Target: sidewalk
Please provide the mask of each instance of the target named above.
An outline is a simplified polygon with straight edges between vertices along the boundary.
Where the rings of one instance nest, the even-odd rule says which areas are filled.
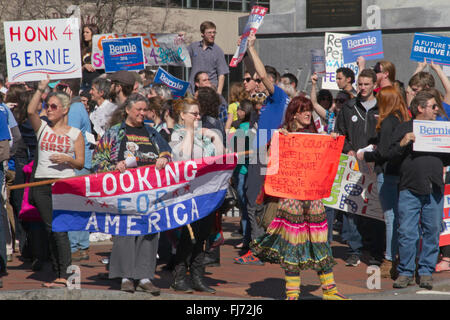
[[[31,271],[31,263],[21,261],[17,254],[14,254],[14,260],[8,264],[8,275],[3,278],[3,287],[0,291],[0,299],[58,299],[119,300],[160,299],[164,300],[197,299],[284,299],[284,273],[278,265],[251,266],[234,264],[232,259],[238,255],[238,250],[233,247],[239,242],[239,238],[231,234],[238,231],[239,217],[224,217],[223,224],[225,243],[221,248],[221,267],[207,267],[205,276],[207,284],[215,288],[218,293],[211,295],[202,293],[186,294],[176,294],[170,287],[172,276],[171,272],[164,270],[162,264],[158,264],[154,284],[161,288],[161,296],[155,297],[142,293],[128,293],[120,292],[120,281],[99,278],[99,274],[106,272],[105,265],[99,261],[103,258],[108,257],[112,246],[111,242],[92,243],[90,250],[90,259],[79,263],[73,263],[81,267],[81,290],[53,289],[43,289],[41,286],[43,282],[52,280],[49,262],[42,271],[36,272]],[[338,264],[334,268],[335,279],[341,293],[355,299],[377,295],[382,300],[385,295],[393,293],[392,280],[388,279],[381,279],[381,289],[371,290],[367,288],[367,279],[372,274],[367,273],[368,265],[363,262],[357,267],[346,267],[344,262],[346,246],[334,241],[332,245],[333,254]],[[316,272],[307,270],[301,274],[301,299],[321,299],[321,288]],[[441,284],[450,284],[450,273],[433,274],[435,288]],[[405,290],[420,290],[419,286],[413,286]]]

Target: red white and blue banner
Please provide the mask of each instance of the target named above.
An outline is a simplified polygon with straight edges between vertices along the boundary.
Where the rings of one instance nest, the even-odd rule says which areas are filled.
[[[53,204],[53,231],[57,232],[76,231],[83,230],[125,236],[135,236],[156,233],[180,227],[206,217],[220,207],[225,197],[231,176],[236,165],[237,159],[235,153],[221,156],[171,163],[161,170],[156,170],[154,166],[145,166],[127,170],[123,173],[116,171],[89,175],[60,180],[52,186]]]
[[[442,230],[440,234],[440,240],[439,245],[440,247],[450,245],[450,185],[445,185],[444,206],[443,217]]]

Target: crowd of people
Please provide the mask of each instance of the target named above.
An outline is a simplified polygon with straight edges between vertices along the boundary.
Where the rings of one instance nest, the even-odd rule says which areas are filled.
[[[331,250],[334,229],[348,246],[347,267],[360,265],[364,252],[368,254],[370,264],[380,264],[382,276],[393,278],[395,288],[406,288],[417,277],[420,287],[432,289],[432,272],[450,271],[450,246],[439,247],[439,235],[442,230],[444,183],[450,179],[446,169],[450,162],[449,154],[413,151],[413,119],[447,121],[450,110],[450,81],[439,66],[431,62],[430,66],[442,82],[445,92],[441,93],[435,87],[434,75],[425,71],[428,62],[419,63],[407,86],[396,79],[394,63],[384,60],[367,69],[363,57],[358,58],[359,74],[344,66],[336,71],[337,94],[318,88],[318,75],[311,75],[311,92],[297,91],[298,80],[291,72],[281,75],[276,69],[263,63],[255,49],[256,35],[249,34],[246,69],[241,82],[231,84],[227,100],[222,94],[228,69],[223,52],[215,42],[216,28],[213,22],[207,21],[200,25],[201,39],[187,47],[192,59],[189,90],[184,98],[174,99],[167,85],[153,83],[154,73],[148,69],[137,72],[123,70],[107,74],[91,65],[92,36],[100,32],[94,24],[82,27],[82,78],[20,83],[1,82],[0,127],[0,182],[7,186],[1,207],[0,232],[0,288],[15,249],[23,259],[30,261],[32,271],[39,271],[48,259],[52,264],[55,279],[42,285],[47,288],[67,287],[67,268],[75,261],[89,259],[90,233],[86,231],[54,232],[52,228],[52,193],[50,184],[9,190],[10,186],[100,172],[107,172],[148,165],[161,169],[171,162],[225,154],[245,146],[231,180],[229,194],[236,199],[240,214],[240,255],[234,259],[234,263],[248,265],[279,264],[285,273],[286,300],[299,299],[302,270],[311,269],[317,271],[323,291],[323,300],[347,300],[337,289],[332,269],[336,263]],[[383,221],[325,207],[321,200],[275,198],[264,193],[265,151],[269,150],[273,129],[287,135],[293,132],[319,133],[313,119],[316,115],[324,125],[323,135],[345,136],[343,153],[374,165],[380,202],[384,215]],[[195,291],[215,293],[215,289],[205,284],[203,277],[206,266],[220,266],[220,247],[224,242],[221,216],[230,209],[231,202],[224,201],[220,208],[206,217],[175,230],[141,236],[112,236],[113,244],[104,278],[121,280],[121,291],[133,292],[137,289],[157,296],[161,291],[153,283],[158,257],[166,259],[166,269],[173,271],[172,290],[188,293]]]

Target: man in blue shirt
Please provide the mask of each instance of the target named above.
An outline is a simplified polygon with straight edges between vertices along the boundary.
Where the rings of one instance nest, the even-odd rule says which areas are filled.
[[[93,150],[86,137],[91,134],[91,123],[87,112],[82,102],[75,102],[71,104],[68,116],[68,125],[80,129],[83,134],[85,142],[85,157],[84,168],[81,170],[75,170],[77,175],[87,175],[91,173],[91,166]],[[68,234],[71,245],[72,257],[72,261],[88,260],[89,258],[88,251],[90,242],[89,241],[90,232],[86,231],[70,231]]]
[[[274,131],[280,128],[283,121],[285,111],[289,102],[289,98],[285,92],[276,85],[278,76],[276,71],[273,67],[265,66],[259,57],[254,46],[256,38],[252,32],[248,38],[248,46],[247,53],[253,62],[256,72],[253,78],[258,83],[257,88],[257,92],[264,93],[267,98],[261,110],[257,124],[256,136],[253,145],[253,154],[250,155],[250,163],[248,166],[248,175],[245,186],[247,199],[248,223],[252,241],[263,234],[264,230],[257,222],[256,217],[261,214],[264,209],[264,205],[256,203],[257,196],[260,192],[263,185],[267,167],[267,145],[270,141]],[[235,258],[235,262],[239,264],[250,264],[263,265],[250,251],[242,257]]]

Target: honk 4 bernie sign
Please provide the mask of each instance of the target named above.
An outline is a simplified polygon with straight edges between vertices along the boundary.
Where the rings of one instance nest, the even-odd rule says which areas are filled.
[[[81,59],[80,50],[79,27],[78,19],[64,19],[40,20],[24,21],[4,22],[4,26],[6,57],[8,76],[9,82],[38,81],[44,79],[49,75],[51,79],[81,78]]]

